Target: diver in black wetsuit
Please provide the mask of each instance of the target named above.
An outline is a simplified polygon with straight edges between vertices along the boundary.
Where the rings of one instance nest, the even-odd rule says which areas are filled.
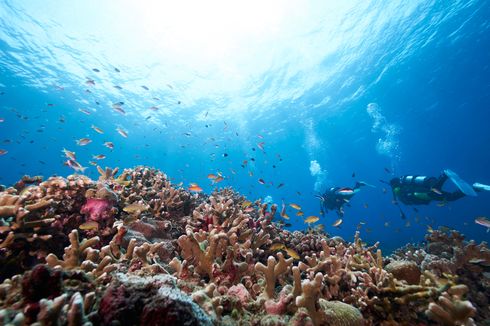
[[[333,187],[325,191],[325,194],[315,196],[320,199],[321,212],[328,213],[329,210],[335,210],[338,216],[342,217],[344,213],[343,209],[343,205],[348,204],[350,200],[356,193],[360,191],[361,186],[369,185],[364,182],[357,182],[353,188],[347,187]]]
[[[466,196],[476,196],[476,191],[490,190],[489,186],[479,183],[475,183],[471,186],[461,179],[457,174],[452,171],[447,169],[438,177],[416,176],[408,175],[391,179],[389,183],[392,188],[395,204],[398,200],[407,205],[429,205],[432,201],[449,202],[454,201]],[[459,188],[451,193],[442,189],[445,183],[449,178]]]

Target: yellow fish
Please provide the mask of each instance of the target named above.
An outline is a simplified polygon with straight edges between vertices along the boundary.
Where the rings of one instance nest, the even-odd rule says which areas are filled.
[[[300,259],[300,257],[298,253],[294,250],[289,248],[286,248],[285,250],[287,254],[291,257],[296,260]]]
[[[242,209],[244,209],[248,207],[252,204],[252,202],[247,200],[248,201],[244,201],[241,205]]]
[[[301,207],[298,205],[294,203],[291,203],[288,205],[294,209],[299,210],[301,210]]]
[[[143,204],[135,203],[133,204],[131,204],[123,208],[123,211],[130,214],[137,212],[142,212],[147,211],[149,207]]]
[[[304,212],[303,211],[299,211],[295,214],[298,216],[303,216],[304,214]]]
[[[433,233],[434,232],[433,228],[429,225],[427,225],[427,232],[429,233]]]
[[[308,224],[317,222],[319,219],[319,217],[315,216],[310,216],[308,217],[303,221]]]
[[[270,248],[270,250],[276,251],[285,249],[285,245],[281,243],[273,243]]]
[[[82,230],[97,230],[99,228],[99,224],[97,222],[93,221],[89,221],[80,225],[79,228]]]
[[[343,220],[342,219],[338,219],[331,225],[334,227],[339,227],[343,222]]]

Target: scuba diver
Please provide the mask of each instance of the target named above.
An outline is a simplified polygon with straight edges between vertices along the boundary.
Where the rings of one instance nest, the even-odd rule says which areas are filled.
[[[348,204],[350,200],[356,193],[360,191],[360,187],[365,186],[373,186],[361,181],[362,182],[357,182],[353,188],[347,187],[331,187],[330,189],[326,190],[324,194],[315,196],[320,200],[320,205],[321,216],[324,213],[328,213],[329,210],[336,210],[338,217],[343,217],[344,212],[343,209],[343,205]]]
[[[432,201],[447,202],[454,201],[466,196],[477,196],[476,191],[490,191],[490,186],[479,183],[475,183],[471,186],[463,180],[453,171],[447,169],[438,177],[432,177],[412,175],[408,175],[391,179],[389,183],[385,182],[391,186],[393,194],[394,203],[398,206],[398,200],[407,205],[429,205]],[[449,179],[456,185],[457,190],[450,192],[442,189],[445,183]],[[406,217],[399,206],[402,218]]]

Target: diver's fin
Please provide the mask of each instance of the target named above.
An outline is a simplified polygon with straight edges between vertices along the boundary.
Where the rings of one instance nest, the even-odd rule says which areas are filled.
[[[470,196],[477,196],[476,192],[475,191],[468,183],[463,180],[453,171],[449,169],[445,169],[444,172],[451,180],[465,195]]]
[[[472,186],[474,190],[479,191],[490,191],[490,185],[480,184],[482,183],[475,182]]]

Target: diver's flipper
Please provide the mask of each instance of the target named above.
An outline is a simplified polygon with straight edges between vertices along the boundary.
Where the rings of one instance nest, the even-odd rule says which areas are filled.
[[[463,180],[453,171],[449,169],[445,169],[444,172],[451,180],[465,195],[470,196],[477,196],[476,192],[475,191],[468,183]]]
[[[490,185],[480,184],[482,183],[475,182],[472,186],[474,190],[479,191],[490,191]]]

